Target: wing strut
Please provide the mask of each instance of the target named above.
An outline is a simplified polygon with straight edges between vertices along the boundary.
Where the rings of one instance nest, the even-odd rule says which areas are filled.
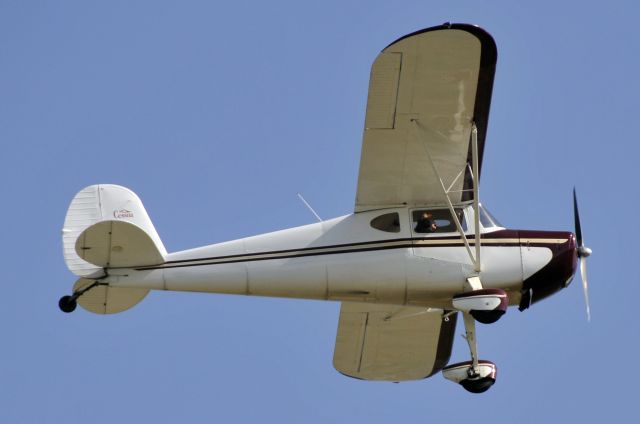
[[[476,259],[474,263],[475,267],[475,271],[479,273],[481,270],[481,240],[479,220],[479,171],[478,148],[477,138],[478,132],[474,121],[472,123],[471,137],[472,143],[472,157],[473,167],[472,171],[473,177],[474,203],[473,201],[474,215],[475,245]]]
[[[464,168],[457,176],[447,189],[438,171],[434,161],[424,140],[422,144],[433,171],[439,182],[452,217],[476,272],[481,272],[481,258],[480,254],[481,240],[479,221],[479,170],[478,155],[477,128],[474,121],[472,123],[471,132],[472,154],[472,169],[474,197],[473,206],[474,212],[475,242],[475,255],[473,253],[468,240],[462,228],[461,224],[452,204],[449,194],[455,191],[451,190],[457,180],[462,175]],[[410,120],[414,123],[413,128],[426,132],[426,130],[416,118]]]

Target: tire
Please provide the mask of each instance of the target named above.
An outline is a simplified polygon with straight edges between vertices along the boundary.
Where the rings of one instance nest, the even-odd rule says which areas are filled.
[[[59,303],[59,307],[62,312],[69,313],[73,312],[76,308],[77,304],[76,300],[71,297],[73,296],[67,296],[60,297]]]

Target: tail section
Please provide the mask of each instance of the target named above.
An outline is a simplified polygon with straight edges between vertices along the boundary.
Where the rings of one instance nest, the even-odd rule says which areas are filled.
[[[104,268],[162,264],[167,253],[142,203],[136,194],[122,186],[102,184],[87,187],[79,192],[72,200],[65,219],[63,230],[63,252],[68,268],[79,277],[96,278],[100,277]]]
[[[117,220],[107,220],[93,224],[80,233],[75,242],[75,253],[84,261],[101,268],[127,268],[139,266],[156,265],[164,262],[164,253],[149,234],[145,230],[133,223]]]
[[[121,288],[111,287],[99,280],[106,276],[109,268],[132,267],[162,264],[168,254],[138,196],[127,188],[115,185],[102,184],[87,187],[79,192],[72,201],[66,216],[62,233],[64,258],[70,271],[80,277],[74,288],[73,295],[63,297],[59,303],[62,311],[69,312],[75,309],[76,301],[87,310],[97,313],[104,314],[120,312],[134,306],[148,294],[148,289]]]
[[[148,289],[123,288],[111,287],[105,284],[101,284],[93,280],[79,278],[73,287],[74,293],[82,293],[77,298],[77,303],[86,310],[98,314],[112,314],[122,312],[131,308],[137,304],[145,298],[149,291]]]

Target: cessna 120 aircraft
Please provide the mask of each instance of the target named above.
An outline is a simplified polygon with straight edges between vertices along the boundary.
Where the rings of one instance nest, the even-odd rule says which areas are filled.
[[[125,187],[106,184],[92,185],[80,191],[71,202],[63,227],[63,255],[70,270],[79,277],[70,295],[60,298],[60,310],[71,313],[77,304],[94,313],[109,314],[127,310],[141,301],[151,289],[342,301],[333,362],[339,372],[358,379],[396,382],[426,378],[438,372],[475,394],[486,391],[496,382],[496,364],[478,357],[474,322],[495,323],[511,306],[526,309],[570,284],[579,259],[588,313],[585,259],[591,252],[583,243],[574,190],[575,232],[515,230],[504,228],[479,202],[479,184],[497,54],[494,39],[480,27],[449,23],[403,36],[382,50],[372,66],[354,214],[299,227],[168,254],[138,196]],[[449,365],[457,314],[462,314],[471,360]]]

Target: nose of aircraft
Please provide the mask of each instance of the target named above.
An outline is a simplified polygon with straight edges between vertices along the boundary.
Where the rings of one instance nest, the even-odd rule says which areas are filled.
[[[520,304],[520,310],[526,309],[529,305],[549,296],[569,285],[577,268],[577,248],[575,235],[571,232],[529,231],[519,231],[521,249],[530,249],[536,247],[551,250],[551,260],[523,281],[522,300]],[[526,261],[527,255],[522,254],[523,262]],[[523,263],[523,268],[526,269],[527,264]]]

